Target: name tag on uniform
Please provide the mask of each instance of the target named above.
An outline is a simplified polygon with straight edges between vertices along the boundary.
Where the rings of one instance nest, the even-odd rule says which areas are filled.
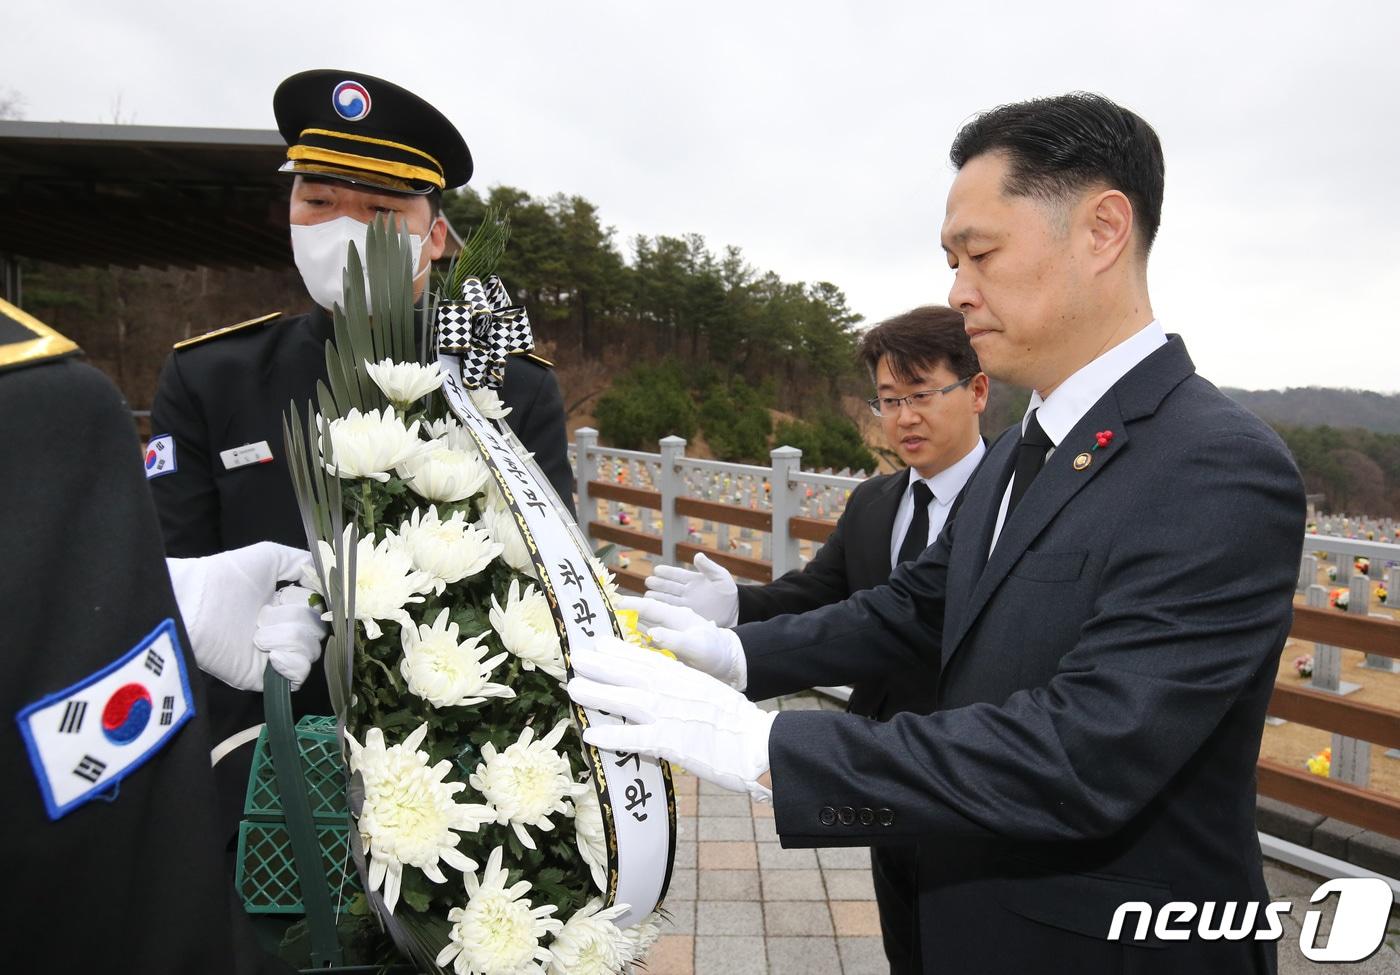
[[[260,441],[222,451],[220,457],[227,471],[255,464],[269,463],[274,459],[267,441]]]
[[[16,717],[50,818],[55,820],[94,798],[115,799],[117,784],[160,750],[195,711],[183,654],[173,620],[167,619],[140,643],[104,669],[21,710]]]

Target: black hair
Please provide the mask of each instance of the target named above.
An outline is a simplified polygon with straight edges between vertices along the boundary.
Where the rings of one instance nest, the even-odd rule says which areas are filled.
[[[892,373],[901,383],[912,384],[922,381],[921,371],[945,364],[961,380],[981,372],[979,360],[966,334],[962,313],[949,307],[932,305],[917,308],[879,323],[861,335],[858,355],[874,379],[880,360],[885,357]]]
[[[977,116],[959,131],[950,150],[950,160],[959,170],[970,160],[989,153],[1004,153],[1011,167],[1003,188],[1008,195],[1036,197],[1054,203],[1094,186],[1103,185],[1121,192],[1130,200],[1145,255],[1150,249],[1160,224],[1164,182],[1164,160],[1160,142],[1153,128],[1136,114],[1098,94],[1079,92],[1004,105]]]

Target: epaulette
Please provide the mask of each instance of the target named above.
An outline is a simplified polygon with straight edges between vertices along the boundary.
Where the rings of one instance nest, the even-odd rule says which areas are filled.
[[[27,365],[80,352],[79,347],[72,341],[17,307],[0,298],[0,370],[22,365]]]
[[[526,351],[524,352],[515,352],[510,354],[514,355],[518,355],[530,360],[546,368],[553,368],[555,363],[531,352]]]
[[[188,338],[176,343],[172,348],[179,350],[256,326],[260,325],[281,317],[282,312],[278,311],[263,316],[224,327],[196,336]]]

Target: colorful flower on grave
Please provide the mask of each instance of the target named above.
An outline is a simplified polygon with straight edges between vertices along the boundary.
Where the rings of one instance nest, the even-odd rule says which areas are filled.
[[[1337,578],[1337,568],[1334,566],[1328,566],[1327,571],[1327,577],[1329,582],[1335,582]]]
[[[1297,657],[1293,661],[1298,677],[1303,678],[1312,678],[1314,667],[1314,659],[1312,655],[1305,654]]]
[[[1311,534],[1316,534],[1318,529],[1317,522],[1308,522],[1306,526],[1306,533]]]
[[[1368,558],[1364,557],[1357,557],[1354,562],[1354,567],[1355,571],[1361,574],[1369,574],[1370,563]]]
[[[1350,593],[1348,589],[1334,589],[1329,596],[1329,605],[1340,610],[1346,610],[1349,606]]]
[[[1306,761],[1305,765],[1309,772],[1320,777],[1330,777],[1331,753],[1331,747],[1326,747]]]
[[[1383,605],[1387,604],[1388,591],[1384,585],[1378,585],[1375,592],[1378,602]]]

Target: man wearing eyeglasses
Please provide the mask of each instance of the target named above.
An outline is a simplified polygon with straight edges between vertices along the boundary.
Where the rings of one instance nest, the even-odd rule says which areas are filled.
[[[807,565],[763,586],[737,586],[725,568],[698,554],[694,569],[660,566],[646,581],[649,599],[629,601],[663,646],[670,630],[682,630],[694,622],[687,609],[723,627],[805,612],[847,599],[853,593],[885,584],[894,566],[917,557],[936,538],[955,509],[963,489],[985,452],[978,425],[988,399],[988,380],[967,337],[961,312],[942,306],[924,306],[885,321],[864,334],[858,354],[875,382],[876,396],[867,402],[880,421],[886,440],[908,468],[869,479],[854,489],[831,537]],[[887,956],[893,973],[915,970],[914,857],[911,847],[872,847],[872,869]],[[936,697],[937,670],[922,666],[893,676],[853,683],[849,711],[883,721],[900,712],[929,713]]]

